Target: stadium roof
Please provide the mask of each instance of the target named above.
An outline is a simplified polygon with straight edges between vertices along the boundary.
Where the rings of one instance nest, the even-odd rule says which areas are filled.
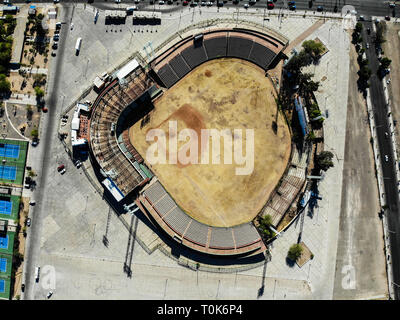
[[[139,64],[136,59],[133,59],[118,71],[116,75],[118,79],[119,80],[123,79],[139,66]]]

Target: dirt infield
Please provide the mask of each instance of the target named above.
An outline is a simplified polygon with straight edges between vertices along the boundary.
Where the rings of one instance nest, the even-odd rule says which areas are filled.
[[[272,84],[261,69],[253,64],[239,59],[225,58],[206,62],[182,79],[155,102],[155,108],[144,122],[139,121],[130,128],[129,134],[132,143],[145,160],[149,146],[154,145],[155,141],[145,141],[150,129],[161,129],[167,134],[167,156],[170,149],[168,131],[172,121],[176,121],[178,135],[184,128],[191,128],[200,138],[202,129],[232,130],[233,140],[237,136],[233,129],[243,129],[243,138],[247,137],[244,129],[254,129],[254,170],[246,175],[236,175],[236,169],[244,167],[244,164],[237,164],[233,158],[232,164],[224,164],[225,145],[222,139],[220,148],[221,164],[213,164],[211,160],[206,164],[197,164],[186,163],[166,164],[155,164],[150,166],[161,182],[180,207],[196,220],[214,226],[228,227],[251,221],[259,212],[283,174],[290,156],[291,139],[289,130],[283,117],[278,110],[275,102]],[[246,147],[251,145],[248,138],[243,144],[242,154],[246,156]],[[177,151],[186,145],[186,141],[178,142]],[[198,143],[199,155],[205,148],[204,144]],[[207,141],[213,153],[214,147],[211,138]]]

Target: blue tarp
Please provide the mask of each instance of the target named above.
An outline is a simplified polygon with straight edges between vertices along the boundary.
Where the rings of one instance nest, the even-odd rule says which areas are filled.
[[[295,107],[297,112],[300,125],[302,130],[303,136],[305,136],[308,132],[308,130],[304,112],[304,110],[303,108],[299,97],[296,97],[294,100]]]

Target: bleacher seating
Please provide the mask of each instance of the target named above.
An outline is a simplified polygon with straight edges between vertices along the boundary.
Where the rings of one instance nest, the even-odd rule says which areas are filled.
[[[208,58],[203,45],[201,45],[197,47],[191,46],[185,49],[181,54],[189,66],[193,69],[199,65],[207,61],[209,59]]]
[[[166,87],[169,88],[173,86],[179,79],[177,75],[174,73],[169,64],[167,64],[159,70],[158,75],[161,80]]]
[[[189,223],[192,219],[178,207],[174,209],[166,215],[163,219],[177,234],[182,235],[185,231]]]
[[[232,228],[214,227],[212,227],[211,236],[209,246],[211,248],[234,248],[235,246],[232,233]]]
[[[261,67],[261,68],[266,69],[276,56],[276,55],[273,51],[266,47],[254,42],[251,52],[249,56],[249,60]]]
[[[227,53],[227,38],[226,36],[222,37],[223,36],[204,40],[203,44],[206,50],[208,58],[211,59],[226,57]]]
[[[179,78],[183,78],[186,74],[190,72],[191,69],[190,68],[180,54],[178,54],[175,58],[170,61],[169,65],[178,76]]]
[[[208,230],[209,226],[192,219],[191,223],[185,233],[184,237],[188,240],[196,243],[203,246],[206,246],[207,240]]]
[[[242,247],[253,243],[259,240],[260,236],[255,227],[250,223],[246,223],[241,225],[233,227],[233,230],[237,249],[238,248]]]
[[[240,58],[247,60],[248,60],[250,52],[252,48],[253,44],[253,40],[251,40],[244,38],[232,36],[231,36],[229,37],[228,38],[228,45],[227,56],[231,57]]]

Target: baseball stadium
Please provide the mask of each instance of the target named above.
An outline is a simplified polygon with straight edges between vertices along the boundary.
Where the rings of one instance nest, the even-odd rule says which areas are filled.
[[[282,52],[288,45],[287,39],[275,31],[255,26],[242,25],[239,29],[220,23],[212,26],[190,28],[169,39],[155,50],[154,56],[144,58],[139,53],[127,64],[115,72],[94,101],[91,112],[89,142],[91,156],[99,168],[103,185],[119,203],[131,193],[137,196],[136,202],[151,223],[180,244],[206,254],[222,256],[251,255],[265,252],[266,246],[255,224],[256,218],[268,214],[272,217],[273,227],[277,226],[298,195],[305,182],[305,169],[308,161],[292,147],[291,130],[276,101],[277,94],[273,82],[267,72],[278,64],[284,56]],[[253,153],[253,169],[249,174],[237,175],[236,168],[243,166],[233,162],[196,164],[168,161],[164,163],[152,163],[148,161],[146,155],[153,142],[147,140],[150,130],[169,131],[172,121],[179,133],[187,129],[200,135],[203,129],[227,130],[230,134],[239,130],[251,129],[254,133],[254,142],[251,149],[247,135],[242,146],[242,154],[249,150]],[[225,141],[216,149],[220,157],[225,151]],[[179,139],[178,148],[183,147],[184,141]],[[169,144],[165,153],[171,157]],[[202,151],[204,145],[198,145],[198,151]]]

